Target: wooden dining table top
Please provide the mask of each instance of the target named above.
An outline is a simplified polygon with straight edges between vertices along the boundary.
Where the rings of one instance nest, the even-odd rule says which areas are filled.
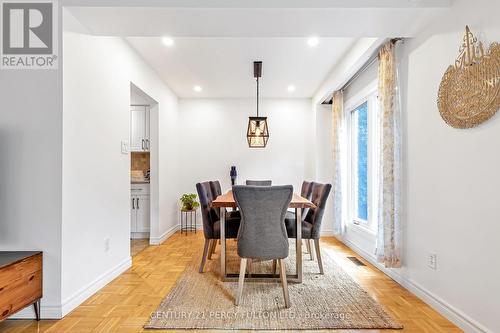
[[[211,205],[213,208],[228,207],[236,208],[237,206],[231,189],[229,191],[223,194],[218,196],[215,200],[213,200]],[[312,202],[296,193],[294,193],[289,206],[291,208],[314,208],[316,207]]]

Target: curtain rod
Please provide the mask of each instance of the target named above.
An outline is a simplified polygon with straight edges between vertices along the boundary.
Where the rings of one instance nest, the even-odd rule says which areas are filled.
[[[343,91],[352,84],[353,80],[354,81],[364,72],[375,62],[378,60],[379,50],[387,43],[384,43],[375,50],[374,52],[361,68],[339,89]],[[395,44],[399,41],[403,41],[403,38],[394,38],[389,40],[393,43]]]
[[[378,56],[380,49],[387,43],[383,43],[382,45],[378,47],[368,59],[355,74],[353,74],[343,86],[339,89],[337,90],[343,91],[349,87],[352,83],[374,63],[378,60]],[[394,38],[389,40],[393,42],[394,43],[405,40],[402,38]],[[326,99],[325,100],[322,104],[328,104],[333,98],[333,94],[332,92],[332,96]]]

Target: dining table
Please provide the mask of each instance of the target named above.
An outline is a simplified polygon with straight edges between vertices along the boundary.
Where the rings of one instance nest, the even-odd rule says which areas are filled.
[[[214,200],[212,202],[211,206],[215,209],[219,209],[220,223],[220,233],[221,251],[220,258],[221,262],[220,266],[221,278],[224,281],[238,281],[239,274],[235,273],[228,273],[226,265],[226,248],[225,225],[225,216],[227,208],[238,208],[231,189],[229,191],[220,195]],[[296,265],[295,274],[287,274],[287,282],[302,283],[302,237],[301,233],[302,229],[302,209],[307,208],[315,208],[316,206],[309,200],[294,192],[289,207],[295,210],[296,231]],[[244,279],[247,281],[275,281],[281,279],[273,271],[272,274],[260,273],[253,273]]]

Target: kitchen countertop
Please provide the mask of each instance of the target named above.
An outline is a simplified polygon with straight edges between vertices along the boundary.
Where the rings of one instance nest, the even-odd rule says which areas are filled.
[[[150,181],[146,180],[142,181],[131,181],[131,184],[150,184]]]

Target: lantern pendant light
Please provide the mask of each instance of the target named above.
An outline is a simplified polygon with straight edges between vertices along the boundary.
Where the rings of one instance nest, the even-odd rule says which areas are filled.
[[[262,73],[262,62],[257,60],[254,64],[254,77],[256,78],[257,94],[257,116],[255,117],[250,116],[249,119],[247,133],[247,138],[248,144],[250,148],[265,148],[267,144],[269,138],[269,134],[267,121],[267,117],[259,117],[259,79]]]

